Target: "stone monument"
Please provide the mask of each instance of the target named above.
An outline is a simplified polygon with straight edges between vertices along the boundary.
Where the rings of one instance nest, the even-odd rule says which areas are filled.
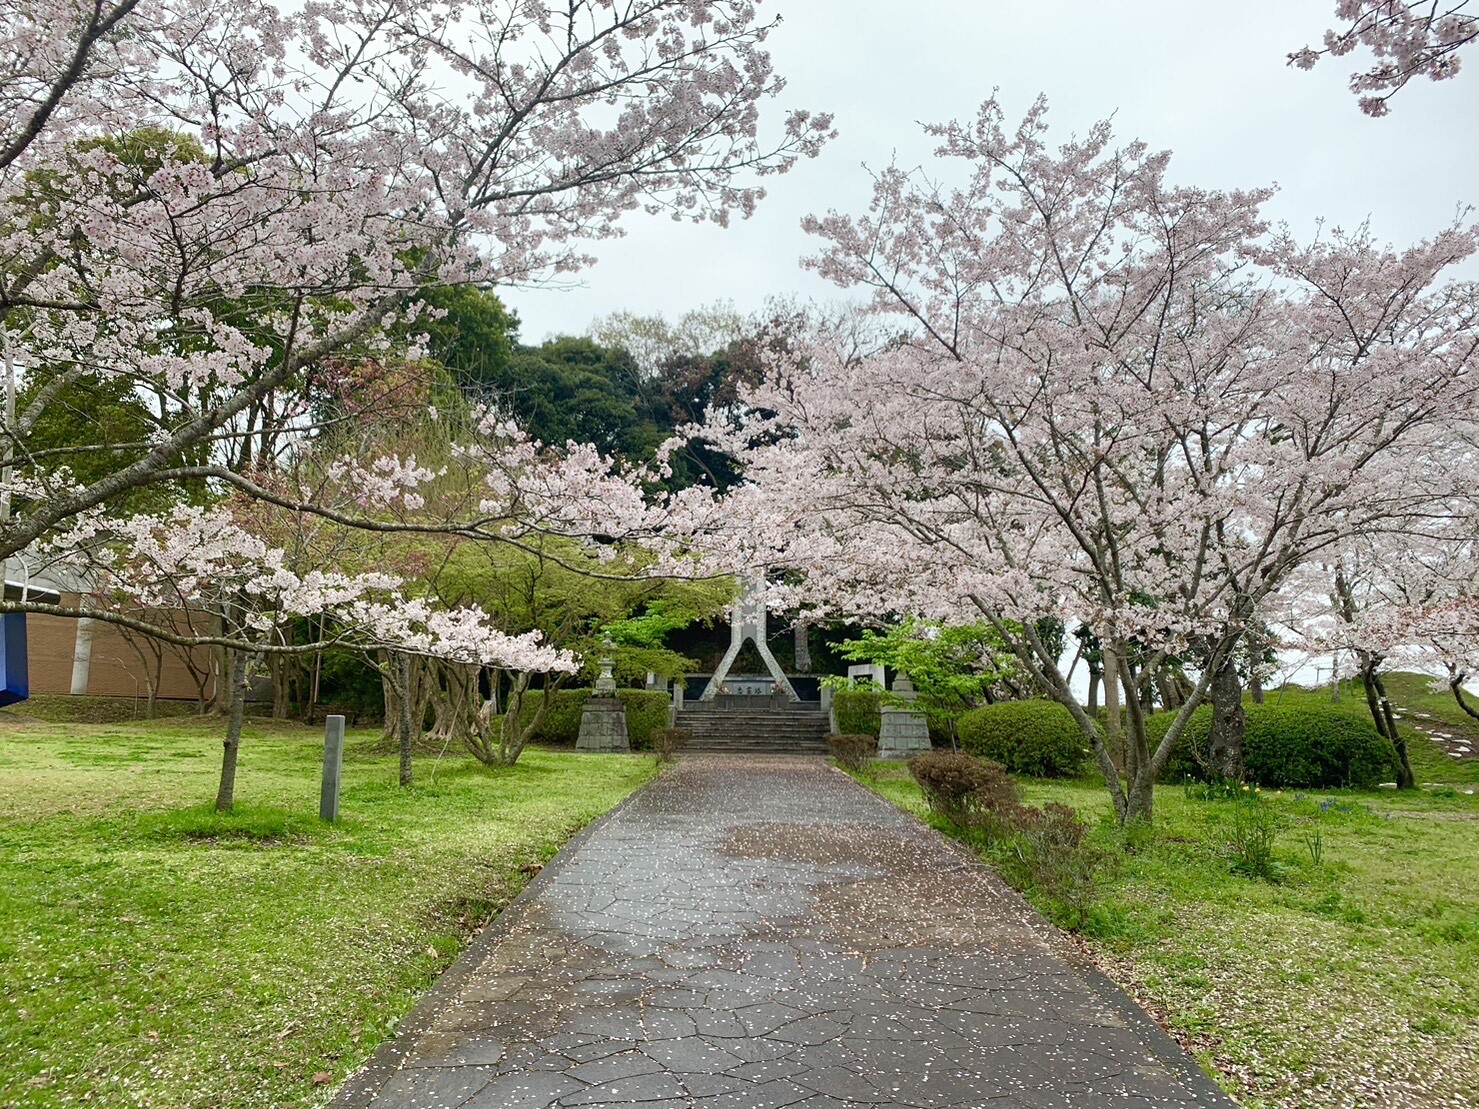
[[[881,720],[878,757],[882,759],[903,759],[931,749],[926,715],[911,704],[918,696],[906,674],[898,673],[892,687],[893,698],[907,703],[885,703],[881,708]]]
[[[613,673],[614,662],[608,655],[600,660],[600,673],[595,683],[593,696],[587,700],[583,709],[576,745],[578,751],[605,753],[629,753],[630,747],[623,702],[616,696],[617,689]]]
[[[731,642],[719,665],[700,697],[701,702],[713,702],[719,693],[746,640],[753,642],[775,684],[776,690],[792,703],[800,700],[767,644],[767,611],[763,600],[764,580],[757,576],[747,581],[731,609]]]

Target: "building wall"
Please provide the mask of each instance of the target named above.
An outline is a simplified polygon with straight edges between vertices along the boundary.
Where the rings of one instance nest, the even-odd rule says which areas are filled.
[[[161,699],[195,700],[199,693],[182,653],[185,649],[165,646],[159,658],[142,637],[101,621],[86,621],[33,613],[27,616],[28,661],[31,692],[42,694],[71,694],[79,634],[90,639],[91,653],[86,691],[89,696],[147,697],[150,672],[155,673],[158,686],[155,696]],[[192,648],[187,654],[196,668],[212,674],[206,687],[207,696],[214,692],[214,653],[208,648]],[[63,594],[62,604],[71,608],[80,602],[76,594]],[[173,622],[184,631],[190,624],[182,615]],[[134,638],[142,648],[142,659],[129,641]]]

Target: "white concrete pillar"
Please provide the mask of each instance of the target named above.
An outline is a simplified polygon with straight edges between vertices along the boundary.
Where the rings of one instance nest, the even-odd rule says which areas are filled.
[[[70,691],[75,697],[88,694],[93,633],[95,620],[83,616],[76,621],[76,631]]]

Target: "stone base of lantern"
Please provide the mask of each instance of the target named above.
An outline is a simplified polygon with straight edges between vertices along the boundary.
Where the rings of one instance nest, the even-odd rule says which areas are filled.
[[[616,697],[597,697],[588,699],[583,710],[576,746],[576,751],[599,753],[629,753],[631,748],[627,728],[624,704]]]
[[[925,713],[904,707],[886,705],[881,708],[881,718],[878,757],[882,759],[905,759],[932,749]]]

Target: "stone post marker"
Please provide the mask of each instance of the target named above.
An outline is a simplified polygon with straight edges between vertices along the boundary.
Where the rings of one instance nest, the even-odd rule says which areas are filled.
[[[883,759],[903,759],[931,749],[926,715],[915,708],[910,703],[902,704],[884,704],[881,708],[881,720],[879,746],[879,757]],[[906,702],[912,702],[918,696],[906,674],[898,673],[894,681],[892,691],[895,697]]]
[[[601,670],[594,687],[594,696],[587,700],[583,710],[576,746],[577,751],[612,753],[626,753],[631,750],[627,731],[624,705],[616,695],[617,688],[613,673],[614,661],[609,657],[603,657],[600,661]]]
[[[326,732],[321,789],[320,812],[321,819],[328,822],[336,821],[339,814],[340,789],[345,728],[345,718],[341,715],[328,715],[326,719]]]

